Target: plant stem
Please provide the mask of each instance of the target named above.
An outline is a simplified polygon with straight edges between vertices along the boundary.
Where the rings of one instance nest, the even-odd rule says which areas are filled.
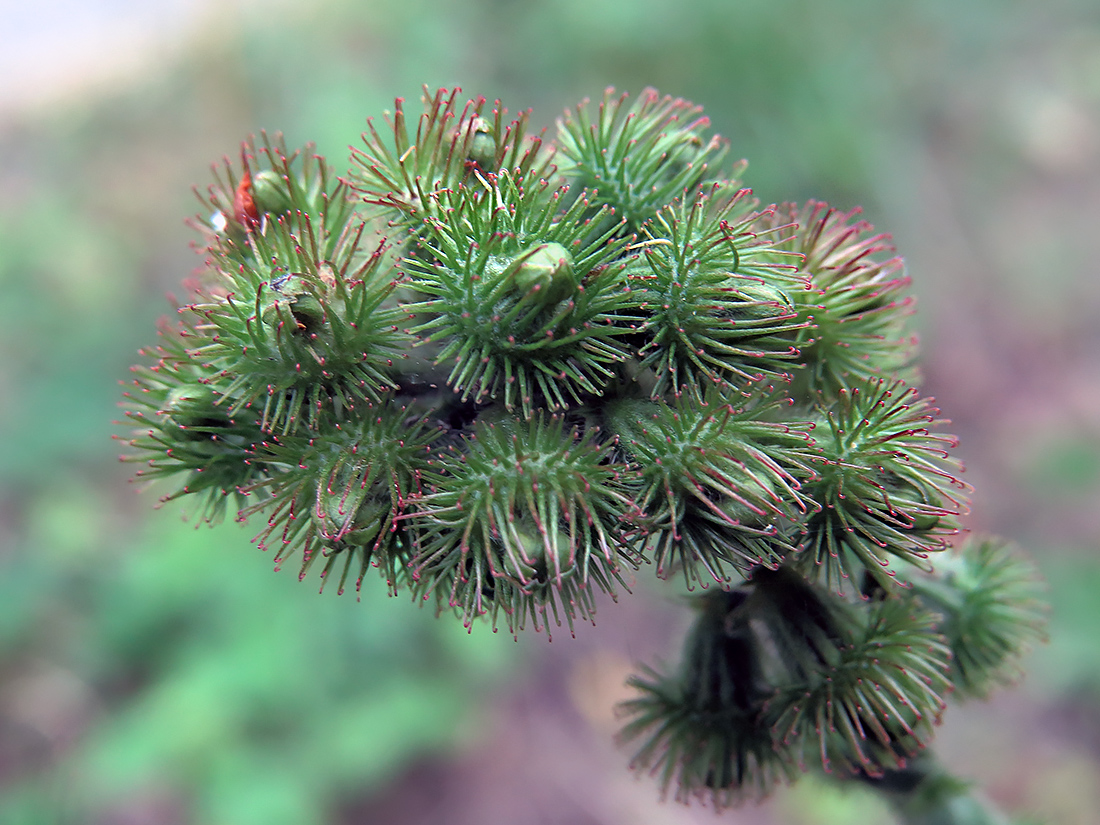
[[[903,825],[1009,825],[1009,819],[987,799],[973,791],[970,783],[961,780],[949,773],[931,753],[915,758],[906,768],[888,771],[879,777],[864,776],[860,780],[879,792],[889,803]]]

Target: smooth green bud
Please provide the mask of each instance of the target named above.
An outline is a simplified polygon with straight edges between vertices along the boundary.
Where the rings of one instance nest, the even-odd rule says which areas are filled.
[[[745,499],[752,502],[769,502],[777,506],[783,500],[773,479],[763,472],[751,477],[747,472],[739,475],[735,475],[726,470],[728,477],[726,483],[734,489]],[[715,504],[725,515],[740,524],[752,528],[760,528],[774,521],[775,514],[762,507],[755,508],[734,498],[724,496]],[[763,513],[758,511],[764,509]]]
[[[271,283],[271,287],[274,299],[262,312],[263,321],[270,326],[277,326],[282,319],[279,307],[282,306],[289,310],[295,321],[298,329],[306,333],[314,333],[324,325],[326,316],[325,308],[305,277],[298,273],[292,273],[281,278],[274,278]]]
[[[532,295],[537,293],[545,303],[555,303],[564,299],[575,291],[576,287],[574,276],[572,257],[563,245],[556,243],[542,243],[518,255],[505,271],[503,276],[512,278],[517,292],[523,295]]]
[[[252,179],[252,199],[260,212],[280,215],[292,211],[293,207],[287,182],[282,176],[273,170],[267,169],[257,172]]]
[[[521,545],[500,550],[503,572],[524,588],[545,584],[556,579],[559,574],[566,576],[572,574],[575,562],[570,553],[570,537],[559,530],[555,536],[544,537],[532,526],[526,524],[515,529]],[[549,539],[550,548],[546,547]]]
[[[768,309],[773,311],[780,308],[786,311],[793,311],[793,305],[789,296],[781,289],[768,283],[749,282],[737,284],[736,290],[739,295],[749,301],[756,302],[763,305],[777,305]]]
[[[475,117],[469,128],[472,133],[467,153],[467,159],[475,163],[482,171],[496,171],[496,163],[497,147],[495,138],[492,132],[492,128],[488,121],[480,117]]]
[[[223,410],[215,406],[217,398],[210,387],[196,383],[187,383],[172,389],[165,400],[163,411],[170,422],[185,430],[196,428],[204,428],[203,432],[196,437],[207,438],[206,428],[222,428],[228,425],[229,421]]]
[[[357,489],[352,485],[330,487],[326,478],[318,485],[317,504],[312,513],[315,522],[326,544],[336,549],[374,545],[385,522],[390,502],[375,499],[368,490]]]
[[[940,526],[944,514],[941,508],[942,502],[930,500],[926,491],[894,472],[884,469],[878,476],[878,483],[882,485],[883,495],[890,504],[901,511],[903,519],[911,523],[908,529],[914,532],[928,532]]]

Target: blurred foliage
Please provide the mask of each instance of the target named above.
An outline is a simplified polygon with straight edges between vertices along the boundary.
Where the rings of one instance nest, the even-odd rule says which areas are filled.
[[[853,822],[862,825],[889,825],[895,821],[885,800],[869,789],[854,783],[840,784],[817,774],[811,774],[799,782],[783,799],[781,803],[785,819],[792,825],[848,825]]]
[[[206,182],[208,165],[259,128],[284,131],[291,146],[313,139],[340,169],[367,116],[391,107],[394,94],[417,98],[421,86],[456,85],[543,117],[610,84],[635,93],[646,85],[702,103],[736,156],[751,160],[746,181],[767,201],[824,197],[845,208],[862,203],[873,222],[903,231],[918,211],[917,194],[964,169],[968,182],[955,193],[960,237],[989,239],[989,259],[975,253],[974,282],[1028,308],[1053,304],[1061,324],[1095,308],[1095,281],[1079,277],[1093,259],[1068,237],[1093,237],[1096,211],[1074,206],[1042,213],[1031,199],[1036,170],[1061,169],[1074,157],[1059,111],[1095,113],[1100,104],[1100,6],[1090,0],[880,3],[876,0],[556,0],[328,2],[220,13],[182,58],[152,68],[129,89],[80,99],[0,128],[0,456],[0,823],[68,823],[142,821],[212,823],[331,822],[342,800],[367,794],[414,756],[476,734],[481,698],[522,654],[511,641],[479,632],[470,637],[407,603],[371,591],[360,605],[266,571],[259,551],[243,552],[236,527],[192,530],[171,511],[149,513],[154,496],[124,494],[109,435],[119,380],[167,306],[163,299],[197,264],[179,219],[199,208],[187,187]],[[1051,584],[1053,643],[1035,655],[1032,678],[1047,692],[1076,687],[1100,693],[1097,531],[1082,548],[1032,547]],[[1073,432],[1018,470],[1049,507],[1095,508],[1098,472],[1096,441]],[[799,822],[874,820],[862,802],[826,796],[827,805],[796,801],[787,815]],[[955,298],[956,283],[927,269],[914,273],[925,313]],[[942,146],[961,133],[963,149],[944,160]]]
[[[1031,677],[1040,688],[1051,693],[1084,691],[1093,695],[1095,701],[1100,701],[1100,644],[1097,640],[1097,630],[1100,626],[1100,562],[1095,548],[1043,548],[1047,558],[1041,567],[1049,587],[1052,612],[1048,629],[1052,643],[1037,650],[1027,665]]]
[[[0,331],[0,352],[6,356],[0,375],[11,391],[0,402],[0,420],[8,431],[21,437],[0,439],[0,480],[47,479],[59,464],[89,450],[103,453],[103,412],[109,410],[117,395],[118,363],[129,357],[137,340],[132,331],[117,323],[118,313],[132,309],[135,301],[127,294],[136,278],[132,242],[115,227],[103,225],[55,191],[42,193],[0,226],[0,289],[4,293],[5,319]]]
[[[425,749],[455,745],[476,732],[480,714],[470,704],[517,654],[512,641],[484,630],[470,635],[403,600],[388,599],[380,586],[364,593],[362,602],[321,596],[289,575],[262,575],[253,552],[241,552],[241,527],[193,528],[164,518],[137,532],[120,548],[104,495],[72,477],[30,504],[24,537],[5,567],[0,593],[4,619],[0,657],[23,674],[7,684],[4,760],[13,769],[7,798],[0,802],[0,822],[91,822],[149,791],[174,800],[191,815],[188,821],[301,825],[324,820],[343,798],[378,786],[405,760]],[[80,738],[49,773],[35,773],[29,766],[75,736]]]
[[[1050,501],[1064,501],[1068,498],[1078,500],[1081,506],[1088,506],[1100,490],[1100,438],[1084,438],[1077,434],[1057,433],[1040,444],[1038,449],[1028,459],[1027,481],[1034,495]]]

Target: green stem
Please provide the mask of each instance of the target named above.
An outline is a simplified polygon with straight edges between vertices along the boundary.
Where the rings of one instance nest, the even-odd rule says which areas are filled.
[[[913,759],[908,767],[889,771],[879,777],[861,777],[863,782],[880,793],[890,804],[902,825],[1009,825],[1009,819],[987,799],[973,791],[970,784],[952,775],[929,753]]]

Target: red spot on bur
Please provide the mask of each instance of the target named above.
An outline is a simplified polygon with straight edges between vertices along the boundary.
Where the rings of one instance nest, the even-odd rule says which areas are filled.
[[[240,224],[248,229],[254,229],[260,224],[260,216],[252,194],[252,180],[246,157],[242,151],[243,172],[234,195],[233,206],[233,217]]]

